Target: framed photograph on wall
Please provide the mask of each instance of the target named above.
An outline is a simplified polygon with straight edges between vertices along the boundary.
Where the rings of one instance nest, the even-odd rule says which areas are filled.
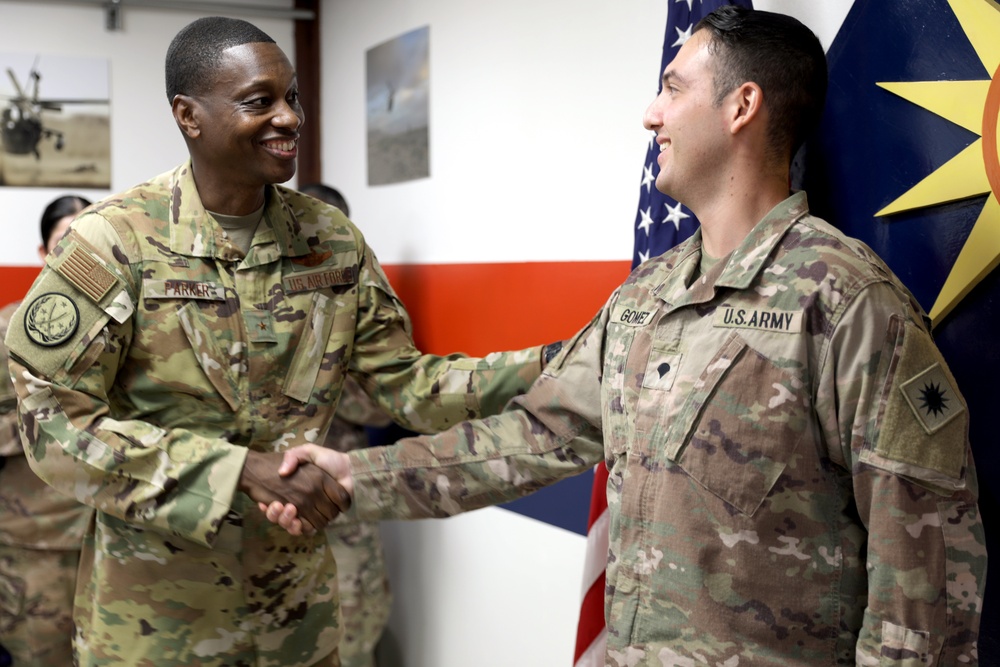
[[[381,185],[402,182],[429,177],[429,26],[424,26],[372,47],[366,53],[366,96],[368,185]]]
[[[0,185],[22,187],[60,187],[109,188],[111,181],[110,88],[109,62],[105,59],[39,54],[0,53]]]

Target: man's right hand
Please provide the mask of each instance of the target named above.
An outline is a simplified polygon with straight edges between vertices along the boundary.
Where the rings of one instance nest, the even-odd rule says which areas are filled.
[[[328,448],[310,444],[295,447],[284,452],[283,461],[279,470],[279,475],[286,476],[298,474],[301,470],[313,467],[319,467],[336,479],[339,485],[349,494],[353,495],[353,480],[347,455]],[[292,535],[298,535],[308,528],[305,508],[292,502],[273,501],[269,503],[259,502],[260,510],[266,513],[268,520],[281,526]]]
[[[286,457],[280,452],[268,453],[249,451],[239,482],[239,489],[260,505],[278,503],[296,507],[301,525],[297,533],[311,533],[321,529],[351,506],[351,498],[347,490],[332,476],[318,466],[308,464],[280,475],[279,469]]]

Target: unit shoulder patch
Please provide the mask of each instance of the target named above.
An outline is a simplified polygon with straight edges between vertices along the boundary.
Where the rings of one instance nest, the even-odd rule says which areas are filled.
[[[877,415],[867,435],[868,445],[861,453],[861,460],[875,466],[947,489],[961,488],[964,484],[964,471],[966,463],[968,414],[965,402],[933,341],[927,333],[914,324],[894,316],[890,323],[878,373],[885,373],[884,383],[873,408]]]
[[[49,292],[36,297],[25,309],[24,329],[27,336],[32,342],[45,347],[54,347],[69,341],[76,332],[80,322],[79,310],[75,302],[69,297],[61,293]]]
[[[900,390],[920,424],[928,434],[934,434],[966,410],[940,364],[936,363],[900,386]]]

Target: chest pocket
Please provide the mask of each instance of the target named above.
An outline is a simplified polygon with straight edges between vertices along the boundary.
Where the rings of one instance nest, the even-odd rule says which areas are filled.
[[[792,375],[749,346],[738,334],[733,333],[707,366],[667,431],[668,457],[711,493],[746,515],[753,515],[773,488],[799,444],[808,426],[808,389]]]
[[[218,339],[217,334],[203,316],[195,301],[189,301],[178,309],[177,313],[183,330],[197,359],[199,365],[211,384],[234,412],[238,410],[240,404],[237,381],[231,370],[230,357],[223,348]]]

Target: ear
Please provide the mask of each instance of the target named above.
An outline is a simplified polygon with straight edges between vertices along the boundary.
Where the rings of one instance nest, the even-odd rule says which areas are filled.
[[[733,134],[740,132],[743,128],[748,126],[754,119],[763,114],[763,93],[761,87],[753,82],[745,82],[731,93],[732,107],[732,113],[730,123],[730,129]]]
[[[39,257],[43,265],[45,265],[45,261],[48,253],[45,244],[40,244],[37,249]]]
[[[197,138],[200,134],[199,113],[200,107],[196,99],[183,94],[177,94],[172,101],[172,113],[178,126],[186,138]]]

